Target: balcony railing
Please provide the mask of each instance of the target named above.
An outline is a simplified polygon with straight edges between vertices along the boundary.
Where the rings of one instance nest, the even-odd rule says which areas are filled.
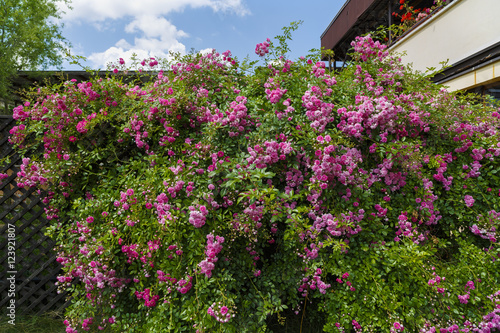
[[[455,0],[446,6],[434,12],[430,16],[413,26],[391,45],[390,50],[394,52],[403,52],[407,54],[402,58],[404,63],[412,63],[414,69],[425,72],[432,68],[438,70],[442,68],[441,62],[446,62],[452,66],[460,63],[495,45],[500,43],[500,21],[497,16],[500,11],[500,0]]]

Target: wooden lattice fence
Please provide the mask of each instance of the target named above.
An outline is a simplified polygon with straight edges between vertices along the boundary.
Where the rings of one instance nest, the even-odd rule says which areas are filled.
[[[29,314],[39,314],[49,311],[59,311],[67,306],[66,295],[62,293],[57,293],[56,277],[61,268],[53,251],[54,242],[43,234],[44,228],[49,222],[43,217],[44,205],[41,199],[43,192],[40,196],[34,188],[27,189],[18,187],[15,178],[22,159],[13,150],[8,141],[9,131],[16,123],[11,116],[0,115],[0,158],[11,156],[9,164],[0,165],[0,173],[6,173],[10,176],[0,183],[0,286],[0,312],[5,312],[10,301],[11,284],[7,279],[15,271],[15,283],[16,315]],[[10,266],[12,257],[8,252],[8,242],[9,226],[15,226],[15,261],[14,266]]]

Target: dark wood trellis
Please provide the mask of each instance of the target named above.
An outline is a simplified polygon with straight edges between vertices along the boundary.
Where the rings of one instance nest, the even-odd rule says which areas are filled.
[[[61,268],[53,251],[54,243],[51,239],[44,235],[44,228],[50,223],[43,217],[44,205],[38,192],[32,188],[27,189],[18,187],[15,178],[22,158],[17,155],[8,141],[9,131],[16,124],[11,116],[0,115],[0,159],[6,156],[10,156],[10,162],[0,166],[0,173],[10,175],[0,183],[0,285],[0,312],[5,312],[11,298],[7,296],[10,289],[10,285],[6,273],[13,270],[8,266],[7,242],[8,238],[8,225],[15,225],[15,238],[16,304],[16,315],[29,314],[39,314],[49,311],[60,311],[68,305],[65,293],[57,293],[56,277]]]

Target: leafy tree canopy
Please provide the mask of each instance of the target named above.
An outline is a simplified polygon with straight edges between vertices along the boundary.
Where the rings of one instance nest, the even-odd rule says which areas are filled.
[[[68,45],[66,40],[61,34],[61,25],[56,22],[61,13],[57,5],[58,2],[68,2],[68,0],[0,0],[0,64],[0,98],[7,98],[11,84],[13,78],[19,70],[39,70],[46,69],[52,66],[60,66],[62,62],[62,52]]]

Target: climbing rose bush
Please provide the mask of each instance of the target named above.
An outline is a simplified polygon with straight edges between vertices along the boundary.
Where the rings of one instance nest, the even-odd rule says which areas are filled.
[[[78,83],[74,81],[35,91],[32,100],[13,109],[17,124],[10,139],[20,152],[26,153],[17,180],[19,187],[38,187],[44,196],[46,217],[53,222],[48,231],[57,241],[57,259],[64,271],[58,278],[59,290],[69,290],[73,300],[66,313],[66,332],[109,330],[119,332],[262,332],[272,330],[267,326],[273,321],[320,322],[325,332],[492,332],[500,327],[500,267],[499,263],[500,181],[500,113],[493,107],[450,93],[410,70],[370,36],[358,37],[353,43],[353,60],[341,73],[330,73],[316,54],[292,62],[274,51],[286,49],[287,36],[278,37],[278,48],[270,40],[257,44],[256,53],[264,57],[263,63],[252,68],[232,57],[230,52],[189,55],[175,60],[170,67],[160,71],[153,60],[149,65],[158,71],[136,82],[120,74]]]

